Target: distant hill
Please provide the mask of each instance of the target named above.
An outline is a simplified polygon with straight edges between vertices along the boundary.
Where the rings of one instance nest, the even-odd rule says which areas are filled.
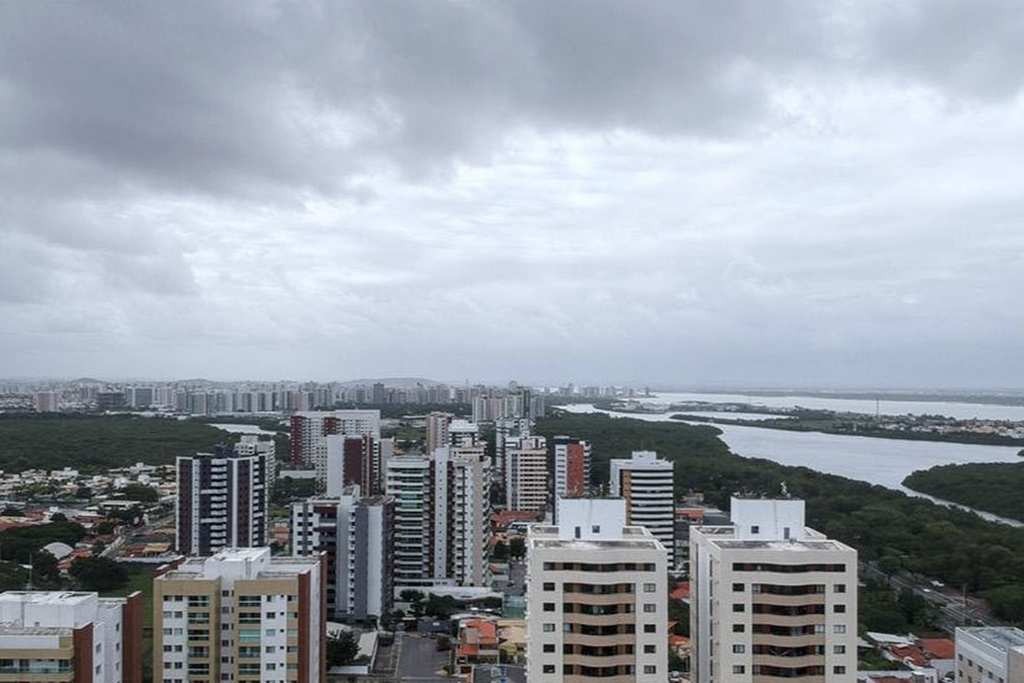
[[[439,385],[446,383],[425,378],[411,377],[391,377],[389,378],[369,378],[350,380],[338,383],[343,386],[370,385],[380,382],[390,387],[413,388],[418,385],[429,386]]]

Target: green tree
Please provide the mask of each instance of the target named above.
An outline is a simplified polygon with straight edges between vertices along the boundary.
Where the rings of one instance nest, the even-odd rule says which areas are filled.
[[[509,553],[512,558],[520,559],[524,557],[526,552],[525,540],[521,537],[516,536],[511,539],[509,545]]]
[[[508,559],[509,553],[508,547],[503,541],[498,541],[493,547],[491,555],[493,560],[500,562],[502,562]]]
[[[34,587],[39,588],[55,588],[59,586],[61,579],[58,561],[55,556],[45,550],[38,550],[32,556],[32,582]]]
[[[10,562],[0,562],[0,592],[12,590],[24,590],[28,581],[28,572],[18,564]]]
[[[347,630],[343,630],[338,633],[327,638],[326,657],[328,666],[343,666],[348,665],[354,662],[358,656],[359,652],[358,639],[354,632]]]
[[[159,499],[159,492],[154,488],[147,485],[135,483],[130,483],[118,491],[119,497],[144,503],[156,503]]]
[[[84,590],[101,592],[113,590],[126,584],[129,578],[127,570],[120,564],[110,559],[101,557],[84,557],[75,559],[72,563],[69,571]]]
[[[414,617],[419,618],[423,613],[425,595],[421,592],[415,590],[407,589],[400,592],[399,597],[402,601],[410,604],[410,608]]]
[[[68,520],[66,516],[63,513],[57,512],[50,515],[50,522],[67,522]]]

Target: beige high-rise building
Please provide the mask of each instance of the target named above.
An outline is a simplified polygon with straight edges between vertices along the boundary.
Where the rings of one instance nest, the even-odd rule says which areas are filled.
[[[548,456],[546,438],[539,436],[527,436],[523,437],[506,437],[505,442],[505,481],[506,505],[508,510],[544,512],[547,508],[548,498]]]
[[[153,630],[154,680],[167,683],[204,682],[264,683],[268,681],[318,683],[325,680],[325,652],[322,646],[326,633],[324,556],[300,557],[271,557],[270,548],[225,549],[210,557],[190,559],[153,580]]]
[[[431,453],[437,448],[448,446],[450,442],[449,431],[449,426],[454,418],[454,414],[443,412],[431,412],[426,418],[425,453]]]
[[[556,526],[532,525],[527,540],[527,678],[531,683],[564,681],[574,683],[598,679],[605,683],[663,683],[668,677],[667,557],[665,548],[646,528],[627,526],[623,499],[559,498]]]
[[[690,528],[691,636],[691,680],[695,683],[766,683],[783,680],[816,683],[855,683],[857,671],[857,551],[806,526],[803,500],[731,499],[731,526],[703,526]]]

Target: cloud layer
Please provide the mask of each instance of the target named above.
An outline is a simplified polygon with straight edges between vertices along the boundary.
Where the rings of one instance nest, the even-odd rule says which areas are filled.
[[[1012,2],[844,3],[814,8],[805,3],[610,3],[584,2],[7,4],[0,13],[0,374],[339,378],[380,374],[537,381],[964,386],[1020,386],[1024,283],[1022,70],[1017,52],[1024,39],[1024,11]]]

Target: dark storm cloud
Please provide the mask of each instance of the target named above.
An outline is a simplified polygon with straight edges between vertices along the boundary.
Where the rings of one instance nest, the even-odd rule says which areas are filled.
[[[54,358],[97,363],[96,370],[142,374],[250,373],[263,366],[277,374],[429,374],[548,373],[561,357],[565,374],[613,379],[727,379],[793,371],[805,360],[830,381],[861,377],[834,362],[887,335],[898,358],[911,338],[927,338],[937,350],[914,367],[941,367],[943,350],[960,355],[974,341],[1009,357],[1018,316],[1005,296],[1021,283],[1024,247],[1015,227],[1023,197],[1014,174],[1019,157],[1022,14],[1014,3],[402,2],[0,4],[0,274],[1,353],[34,359],[36,373],[84,374],[93,368],[61,366]],[[88,355],[74,329],[118,346],[116,357]],[[303,343],[302,359],[281,351]],[[768,371],[757,358],[772,348]],[[423,351],[408,354],[410,337]]]

